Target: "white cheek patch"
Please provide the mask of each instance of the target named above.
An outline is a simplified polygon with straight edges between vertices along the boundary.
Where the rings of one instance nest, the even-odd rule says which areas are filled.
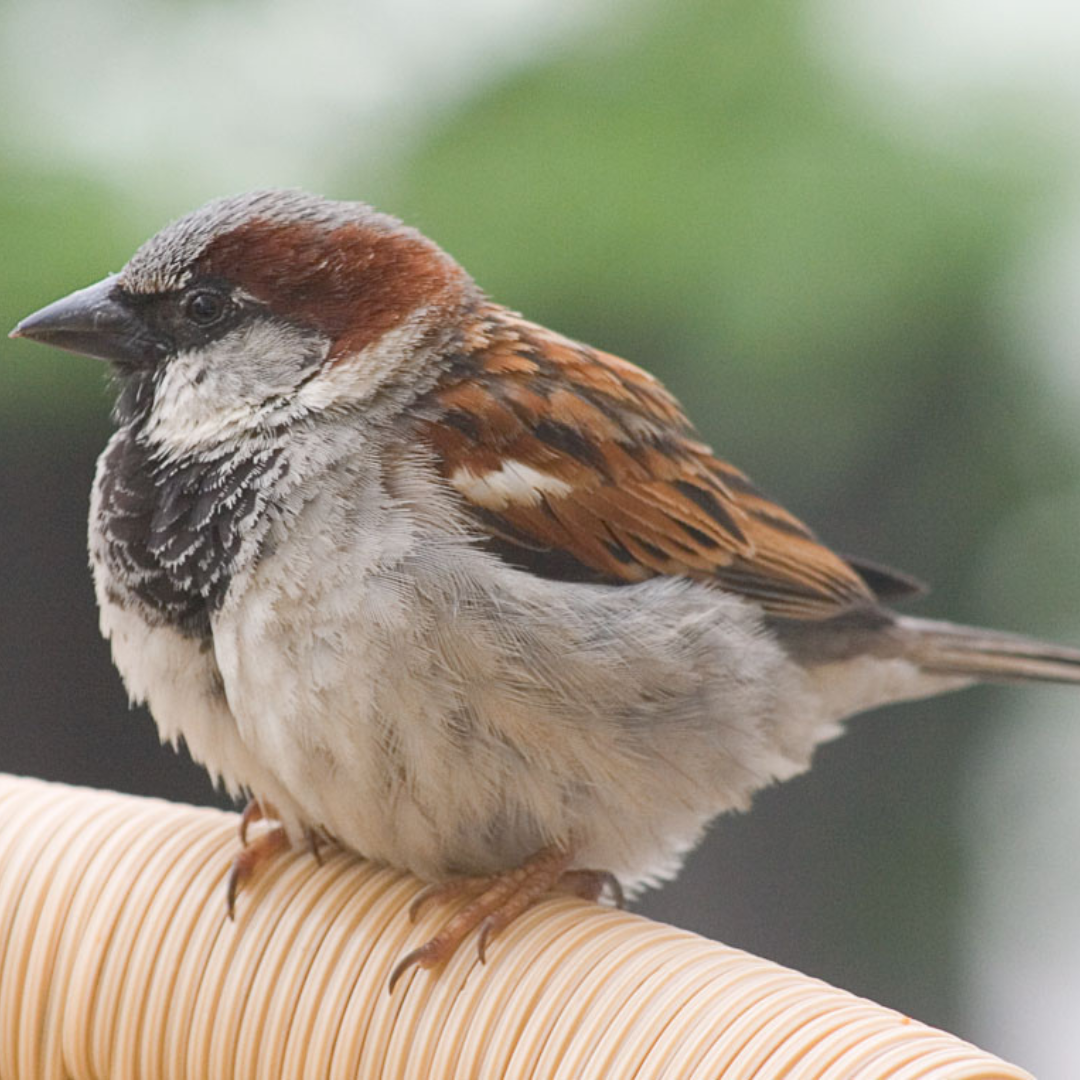
[[[200,352],[178,354],[170,360],[168,369],[158,385],[146,431],[150,439],[171,454],[181,455],[238,433],[250,423],[252,410],[247,402],[228,403],[221,400],[218,394],[207,389],[207,369],[214,361],[213,356]]]
[[[476,474],[466,466],[458,467],[450,477],[450,483],[471,501],[487,509],[501,510],[512,504],[536,506],[544,495],[565,496],[573,490],[571,485],[561,479],[540,471],[518,460],[506,459],[499,469]]]
[[[160,446],[166,455],[183,455],[233,438],[283,412],[283,398],[288,398],[316,364],[321,363],[328,349],[324,338],[267,319],[233,332],[200,349],[178,353],[169,359],[155,390],[154,401],[146,429],[149,439]],[[284,411],[294,411],[295,403],[287,404]]]
[[[425,337],[430,331],[432,308],[417,308],[408,319],[356,354],[326,364],[331,342],[318,334],[267,318],[237,330],[202,348],[171,356],[157,385],[146,434],[166,456],[180,456],[218,445],[269,425],[285,423],[304,415],[321,413],[340,405],[352,406],[375,399],[388,384],[414,373],[416,386],[436,372]]]

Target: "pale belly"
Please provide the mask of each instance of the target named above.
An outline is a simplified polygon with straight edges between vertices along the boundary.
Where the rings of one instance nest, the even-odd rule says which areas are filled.
[[[257,588],[241,588],[214,621],[214,647],[239,739],[289,797],[281,809],[292,827],[314,824],[369,857],[436,879],[455,872],[487,872],[515,865],[553,840],[572,846],[577,865],[610,869],[631,886],[671,875],[707,820],[722,810],[746,806],[754,789],[805,767],[814,738],[787,745],[772,724],[778,700],[800,675],[776,643],[762,633],[751,607],[691,583],[661,580],[620,589],[552,583],[508,570],[487,555],[453,550],[455,573],[444,572],[437,555],[404,560],[392,571],[356,575],[354,563],[322,564],[308,576],[286,557],[271,557],[258,567]]]

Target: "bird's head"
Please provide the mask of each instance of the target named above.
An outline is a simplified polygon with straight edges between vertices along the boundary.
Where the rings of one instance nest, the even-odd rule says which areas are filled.
[[[55,302],[21,321],[11,335],[109,361],[119,379],[118,419],[143,424],[148,437],[177,452],[222,442],[251,430],[319,412],[369,406],[381,397],[424,388],[424,365],[449,339],[476,290],[466,273],[436,245],[416,231],[362,203],[331,201],[296,191],[268,190],[216,200],[172,223],[141,246],[121,271]]]

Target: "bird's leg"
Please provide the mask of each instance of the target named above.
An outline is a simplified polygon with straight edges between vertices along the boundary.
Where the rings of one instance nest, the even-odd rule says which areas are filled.
[[[323,863],[323,857],[322,850],[324,842],[328,842],[326,835],[315,828],[309,827],[304,827],[304,836],[309,848],[311,854],[320,867]]]
[[[242,848],[233,861],[227,884],[227,904],[229,917],[233,919],[236,899],[240,889],[254,874],[261,865],[275,854],[289,848],[290,844],[286,830],[281,824],[275,825],[248,842],[248,835],[251,826],[260,821],[278,818],[277,810],[271,803],[252,797],[246,804],[241,814],[238,830]],[[334,843],[333,839],[314,827],[304,826],[304,836],[312,855],[320,866],[323,862],[322,845],[328,841]]]
[[[604,892],[608,892],[615,906],[619,909],[625,908],[626,902],[622,887],[618,879],[611,872],[582,869],[564,871],[557,884],[559,888],[588,901],[598,902]]]
[[[566,870],[572,856],[564,847],[552,846],[542,850],[515,869],[491,876],[459,878],[431,886],[421,892],[410,907],[410,917],[415,920],[422,909],[434,900],[449,900],[465,894],[476,894],[474,899],[451,918],[437,935],[405,956],[397,965],[391,975],[388,988],[391,992],[401,976],[413,966],[428,968],[446,962],[468,934],[479,927],[478,952],[481,962],[485,962],[487,942],[525,911],[543,895],[555,888],[564,887],[573,894],[596,901],[607,887],[622,907],[622,890],[613,875],[602,871]]]
[[[259,822],[278,818],[278,812],[270,802],[252,796],[247,802],[241,814],[238,831],[242,849],[234,859],[227,882],[227,906],[230,919],[234,917],[236,898],[241,887],[250,880],[261,865],[275,854],[289,848],[290,844],[285,828],[279,823],[259,835],[249,842],[248,835],[252,825]],[[305,829],[305,834],[316,860],[322,864],[315,830]]]
[[[478,876],[476,877],[459,877],[427,886],[414,899],[408,910],[410,921],[416,922],[423,909],[433,902],[446,902],[464,895],[479,895],[492,884],[493,878],[489,876]]]
[[[240,889],[254,874],[261,865],[274,855],[289,848],[290,842],[284,826],[278,823],[249,842],[248,835],[251,825],[263,820],[277,819],[278,813],[271,803],[255,798],[250,798],[240,816],[239,833],[242,849],[233,860],[227,883],[227,908],[230,919],[234,917],[235,901]],[[322,845],[327,839],[326,835],[315,828],[308,826],[304,828],[304,835],[312,855],[320,866],[323,862]]]
[[[226,900],[229,919],[234,918],[236,898],[240,889],[253,875],[260,866],[274,855],[289,848],[290,842],[284,826],[279,824],[260,834],[244,846],[234,859],[228,876]]]
[[[252,797],[247,802],[241,814],[239,825],[239,833],[241,844],[247,847],[247,834],[251,825],[261,820],[277,817],[277,811],[271,804]]]

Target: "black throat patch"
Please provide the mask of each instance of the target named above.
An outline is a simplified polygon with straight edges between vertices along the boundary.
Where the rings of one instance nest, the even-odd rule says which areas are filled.
[[[126,604],[133,595],[161,620],[190,638],[210,635],[210,615],[222,605],[236,569],[242,545],[257,535],[270,487],[287,469],[279,448],[264,449],[244,457],[234,453],[211,459],[158,460],[130,427],[105,451],[99,481],[99,514],[95,524],[104,546],[104,557],[111,575],[110,590],[118,603]]]

